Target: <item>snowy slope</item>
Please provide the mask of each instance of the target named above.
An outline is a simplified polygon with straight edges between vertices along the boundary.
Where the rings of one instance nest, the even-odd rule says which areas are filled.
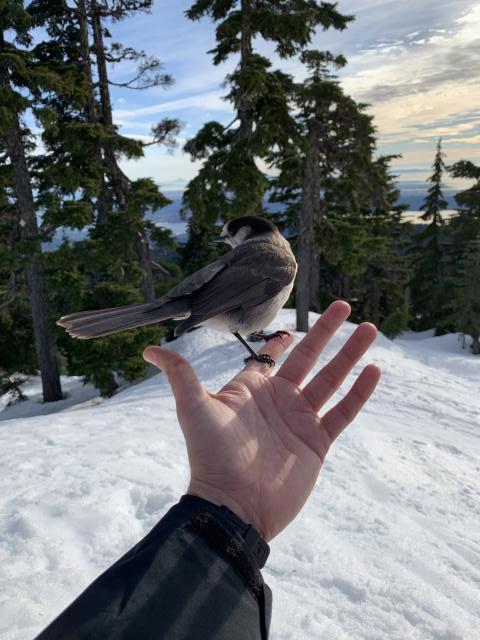
[[[271,543],[272,552],[263,574],[275,595],[271,639],[400,640],[478,640],[480,630],[480,359],[462,351],[455,335],[434,338],[428,333],[413,341],[408,334],[393,343],[380,335],[368,358],[384,369],[382,384],[363,412],[332,448],[314,492],[297,520]],[[68,407],[54,414],[0,421],[0,639],[27,640],[37,633],[93,579],[146,533],[183,492],[189,482],[186,456],[171,394],[163,375],[157,375],[96,406]],[[235,339],[202,328],[169,345],[181,351],[193,364],[208,389],[217,390],[236,370],[245,354]],[[355,328],[347,322],[319,362],[320,367]],[[285,309],[273,326],[294,328],[294,312]]]

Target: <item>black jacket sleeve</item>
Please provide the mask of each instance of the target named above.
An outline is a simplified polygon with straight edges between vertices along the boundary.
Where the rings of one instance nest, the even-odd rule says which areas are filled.
[[[189,495],[183,497],[142,540],[96,580],[38,636],[35,640],[238,640],[267,640],[271,615],[271,591],[264,582],[260,570],[268,554],[268,548],[254,528],[244,523],[225,507],[219,507],[205,500]]]

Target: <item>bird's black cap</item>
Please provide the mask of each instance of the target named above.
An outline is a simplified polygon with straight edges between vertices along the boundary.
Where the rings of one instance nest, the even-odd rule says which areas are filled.
[[[247,226],[251,228],[251,236],[259,235],[264,233],[273,232],[277,230],[275,225],[263,217],[251,215],[253,216],[244,216],[232,220],[227,223],[227,230],[233,237],[241,227]]]

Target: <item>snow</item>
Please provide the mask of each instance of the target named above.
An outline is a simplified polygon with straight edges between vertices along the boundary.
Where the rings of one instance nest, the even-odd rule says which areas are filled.
[[[64,398],[60,402],[46,403],[43,402],[41,381],[39,376],[32,376],[20,387],[27,398],[27,400],[8,406],[11,397],[7,394],[0,396],[0,421],[18,418],[23,418],[35,415],[46,415],[60,411],[71,407],[79,408],[85,404],[93,404],[100,401],[99,393],[93,385],[87,384],[83,385],[81,377],[73,376],[70,377],[62,376],[61,381]]]
[[[384,371],[380,387],[358,418],[332,447],[314,492],[298,518],[271,543],[271,554],[263,573],[274,595],[271,640],[326,638],[340,640],[477,640],[480,626],[480,359],[463,350],[455,334],[435,338],[429,331],[422,336],[405,335],[393,342],[380,335],[366,360],[378,363]],[[188,483],[187,457],[171,394],[162,373],[101,402],[72,380],[71,394],[80,393],[77,401],[88,404],[58,406],[55,413],[27,417],[19,414],[0,423],[1,477],[0,510],[0,639],[21,640],[33,637],[102,571],[137,542],[184,492]],[[232,337],[202,328],[167,345],[182,352],[190,360],[208,389],[215,392],[236,371],[243,359],[243,349]],[[320,359],[318,367],[335,352],[355,327],[346,322]],[[294,328],[294,311],[283,310],[272,327]],[[41,408],[37,400],[28,412]]]

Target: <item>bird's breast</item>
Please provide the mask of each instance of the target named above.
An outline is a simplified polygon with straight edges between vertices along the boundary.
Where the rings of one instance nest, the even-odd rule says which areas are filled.
[[[287,301],[293,288],[293,282],[287,286],[283,288],[280,292],[264,303],[244,309],[233,310],[224,314],[224,324],[228,326],[228,330],[232,332],[238,332],[241,334],[246,335],[253,332],[257,332],[267,327],[275,318],[279,311]]]

